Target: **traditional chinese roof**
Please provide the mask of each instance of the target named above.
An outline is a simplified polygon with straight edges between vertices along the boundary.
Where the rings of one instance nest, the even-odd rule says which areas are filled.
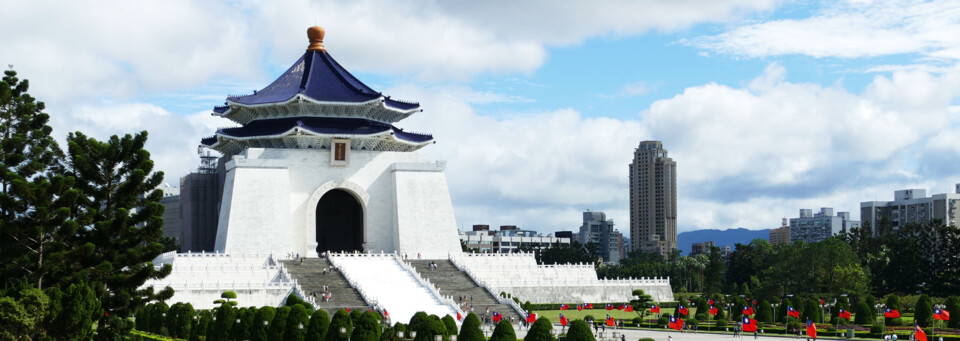
[[[202,139],[201,144],[229,155],[235,154],[247,148],[329,149],[331,140],[335,138],[348,138],[354,141],[351,145],[351,149],[360,150],[399,151],[414,151],[433,142],[432,135],[406,132],[389,124],[361,118],[303,117],[289,117],[251,121],[241,127],[219,129],[214,136]]]
[[[224,106],[216,107],[214,113],[242,124],[258,119],[297,116],[354,117],[366,118],[387,123],[393,123],[421,110],[419,104],[395,100],[370,88],[351,74],[332,58],[322,45],[323,31],[320,27],[312,27],[308,32],[311,42],[310,47],[291,67],[272,83],[266,87],[249,95],[228,97]]]

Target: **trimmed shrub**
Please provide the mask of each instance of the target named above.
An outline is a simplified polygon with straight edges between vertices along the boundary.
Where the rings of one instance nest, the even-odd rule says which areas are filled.
[[[452,316],[448,315],[446,315],[440,320],[444,323],[446,331],[446,335],[456,335],[458,332],[457,326],[456,322]],[[443,338],[446,339],[448,338]]]
[[[952,313],[956,311],[960,311],[960,297],[953,295],[948,298],[946,302],[946,310]],[[948,328],[960,328],[960,317],[956,318],[951,318],[948,322]],[[960,313],[954,313],[959,315]]]
[[[284,340],[285,338],[286,325],[287,319],[291,311],[291,307],[284,306],[276,309],[276,313],[274,317],[269,326],[268,333],[268,340]]]
[[[872,307],[868,305],[867,301],[861,301],[858,306],[856,310],[856,314],[854,317],[854,324],[861,325],[871,325],[876,323],[876,318],[875,313]]]
[[[322,309],[317,309],[312,315],[309,322],[309,326],[307,329],[307,334],[304,340],[311,341],[323,341],[330,325],[330,318],[327,313],[327,312]]]
[[[915,311],[914,318],[915,322],[921,327],[926,327],[930,326],[932,319],[933,308],[931,298],[924,293],[918,300],[915,306]]]
[[[437,315],[429,315],[425,322],[421,323],[415,331],[418,332],[414,341],[433,341],[436,335],[446,335],[446,326]]]
[[[657,323],[658,327],[663,327],[668,325],[670,316],[669,314],[663,314],[658,318]]]
[[[889,294],[886,299],[886,304],[887,308],[897,310],[902,314],[904,313],[901,305],[899,300],[899,296],[893,294]],[[903,321],[899,318],[885,318],[885,325],[892,326],[903,326]]]
[[[303,305],[298,304],[292,307],[290,313],[287,317],[284,335],[284,340],[304,341],[306,334],[309,324],[309,315]]]
[[[356,324],[351,335],[351,341],[378,341],[380,338],[380,332],[378,319],[373,312],[368,311],[363,313],[357,325]]]
[[[276,315],[276,309],[269,306],[265,306],[258,309],[253,319],[252,325],[252,329],[250,332],[250,338],[254,341],[268,341],[269,322],[270,324]],[[265,321],[268,325],[263,325]]]
[[[502,319],[497,325],[489,341],[517,341],[514,329],[511,323],[506,319]]]
[[[421,311],[414,314],[411,318],[407,327],[407,330],[412,331],[418,331],[422,324],[426,323],[429,319],[429,317],[426,313]]]
[[[339,309],[331,319],[330,325],[325,337],[325,341],[349,341],[349,337],[352,333],[353,329],[353,324],[349,314],[343,309]],[[340,329],[344,329],[343,333]]]
[[[207,332],[212,324],[212,312],[208,310],[204,310],[199,312],[199,316],[197,324],[192,328],[190,338],[191,341],[198,341],[202,338],[206,339]],[[265,338],[262,340],[266,340]]]
[[[569,329],[566,335],[565,341],[596,341],[596,340],[589,326],[585,321],[579,320],[571,321]]]
[[[524,341],[556,341],[556,339],[551,333],[553,326],[550,320],[545,317],[539,317],[533,324],[530,328],[527,334],[524,338]]]
[[[588,321],[594,321],[595,319],[596,318],[592,315],[588,314],[587,316],[586,314],[583,320]]]
[[[758,305],[756,315],[755,317],[758,321],[768,323],[774,323],[773,317],[773,313],[772,308],[769,303],[769,302],[765,300],[761,300]]]
[[[476,314],[469,312],[463,322],[462,326],[460,328],[460,332],[457,339],[459,341],[485,341],[486,338],[481,329],[481,322]]]

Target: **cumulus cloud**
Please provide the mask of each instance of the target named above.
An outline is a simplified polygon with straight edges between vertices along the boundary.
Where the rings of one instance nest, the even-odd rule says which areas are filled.
[[[721,53],[752,57],[788,55],[806,55],[814,57],[834,57],[847,58],[872,57],[899,54],[918,54],[929,59],[955,61],[960,58],[960,35],[955,34],[960,28],[960,3],[948,0],[933,1],[905,1],[833,2],[813,15],[805,18],[767,20],[740,26],[716,35],[699,37],[681,41],[686,44]]]

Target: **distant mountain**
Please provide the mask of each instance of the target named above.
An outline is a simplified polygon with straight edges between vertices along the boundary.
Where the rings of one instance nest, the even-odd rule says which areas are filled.
[[[733,248],[736,243],[746,244],[755,238],[768,239],[769,233],[769,229],[757,230],[750,230],[743,228],[721,230],[715,229],[705,229],[679,233],[677,237],[678,243],[678,249],[682,250],[682,255],[688,255],[692,248],[692,244],[702,242],[713,241],[717,247],[728,245]]]

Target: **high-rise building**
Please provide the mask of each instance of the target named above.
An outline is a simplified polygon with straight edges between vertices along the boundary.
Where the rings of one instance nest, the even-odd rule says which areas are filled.
[[[800,214],[798,218],[790,218],[789,223],[790,242],[801,241],[808,243],[812,243],[824,240],[830,238],[835,235],[846,233],[852,228],[861,226],[859,221],[851,221],[848,212],[839,212],[835,216],[833,208],[829,208],[823,207],[819,213],[814,214],[811,209],[800,209]]]
[[[613,220],[607,220],[604,212],[594,212],[588,211],[583,213],[583,223],[577,236],[578,241],[583,244],[592,243],[597,244],[597,256],[603,259],[604,263],[618,264],[622,257],[621,253],[622,247],[622,236],[619,231],[615,230]]]
[[[769,242],[773,245],[783,244],[787,244],[791,242],[790,237],[790,227],[787,218],[783,218],[781,227],[769,230]]]
[[[652,252],[657,252],[667,258],[677,248],[676,169],[676,163],[667,156],[667,152],[660,141],[642,141],[635,151],[633,163],[629,165],[630,179],[630,230],[631,250],[642,249]]]
[[[933,219],[939,219],[945,224],[951,226],[958,226],[960,199],[960,184],[956,185],[956,193],[946,193],[933,195],[928,197],[925,189],[907,189],[895,191],[894,201],[879,201],[861,202],[861,219],[866,227],[867,223],[876,235],[877,231],[876,226],[884,221],[889,222],[890,228],[896,229],[909,223],[924,223]]]

